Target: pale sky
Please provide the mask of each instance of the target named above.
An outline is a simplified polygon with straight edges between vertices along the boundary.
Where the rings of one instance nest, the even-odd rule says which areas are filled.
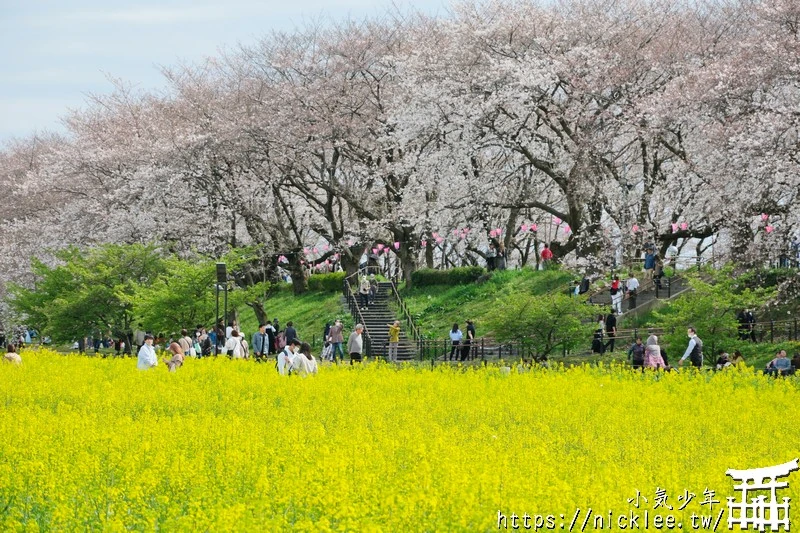
[[[379,15],[394,7],[404,11],[414,9],[433,15],[446,13],[447,0],[263,0],[201,0],[194,2],[186,0],[0,0],[0,144],[14,137],[24,137],[43,130],[64,131],[60,121],[69,108],[80,108],[87,93],[106,93],[112,89],[107,76],[131,82],[144,89],[158,88],[164,84],[158,66],[198,60],[213,55],[220,49],[233,47],[238,43],[251,43],[271,30],[291,30],[309,19],[345,20]]]

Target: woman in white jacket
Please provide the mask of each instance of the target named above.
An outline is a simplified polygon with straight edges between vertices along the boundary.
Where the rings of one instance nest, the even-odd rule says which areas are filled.
[[[236,329],[233,329],[230,337],[226,342],[223,349],[223,353],[228,355],[234,359],[239,359],[244,357],[244,353],[245,351],[239,333]]]
[[[302,376],[317,374],[318,369],[316,360],[311,353],[311,348],[309,344],[305,342],[301,344],[299,352],[294,354],[291,362],[290,373]]]

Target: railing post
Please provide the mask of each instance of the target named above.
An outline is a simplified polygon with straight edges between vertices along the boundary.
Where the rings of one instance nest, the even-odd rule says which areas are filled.
[[[484,363],[485,365],[485,356],[484,343],[484,339],[482,336],[481,341],[481,359]]]

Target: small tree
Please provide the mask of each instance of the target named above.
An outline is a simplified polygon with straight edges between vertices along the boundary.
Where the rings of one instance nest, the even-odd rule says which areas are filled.
[[[534,296],[526,294],[516,294],[503,301],[498,300],[498,311],[487,325],[495,334],[498,340],[505,341],[518,340],[529,346],[537,357],[548,355],[560,348],[571,349],[580,344],[590,342],[592,330],[591,319],[596,311],[592,306],[586,305],[585,299],[559,294],[549,294],[541,296]]]
[[[55,267],[50,267],[37,260],[32,261],[37,283],[33,289],[15,285],[10,286],[12,308],[19,314],[25,316],[30,323],[57,342],[68,342],[91,333],[102,334],[110,333],[115,336],[124,337],[129,344],[135,315],[133,300],[137,288],[151,284],[164,270],[163,260],[153,246],[133,245],[106,245],[84,252],[72,247],[55,254],[63,264]]]
[[[754,288],[746,287],[734,276],[732,267],[727,267],[719,271],[706,273],[702,277],[695,275],[690,277],[689,281],[692,291],[671,303],[664,311],[654,313],[656,321],[662,324],[666,332],[662,339],[676,354],[687,344],[686,329],[693,326],[704,343],[706,356],[710,355],[710,345],[720,346],[737,339],[739,324],[737,320],[737,313],[743,309],[754,309],[762,307],[776,296],[777,291],[774,287],[764,288]]]

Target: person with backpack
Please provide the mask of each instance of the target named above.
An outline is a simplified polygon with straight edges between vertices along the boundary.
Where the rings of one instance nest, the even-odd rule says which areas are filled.
[[[292,339],[277,356],[276,367],[277,370],[280,375],[288,375],[295,356],[299,351],[301,345],[300,341],[296,339]]]
[[[689,358],[693,366],[699,368],[702,366],[702,361],[703,357],[702,350],[703,344],[701,339],[696,334],[694,327],[688,327],[687,334],[690,340],[686,350],[679,362],[679,366],[682,366],[684,361]]]

